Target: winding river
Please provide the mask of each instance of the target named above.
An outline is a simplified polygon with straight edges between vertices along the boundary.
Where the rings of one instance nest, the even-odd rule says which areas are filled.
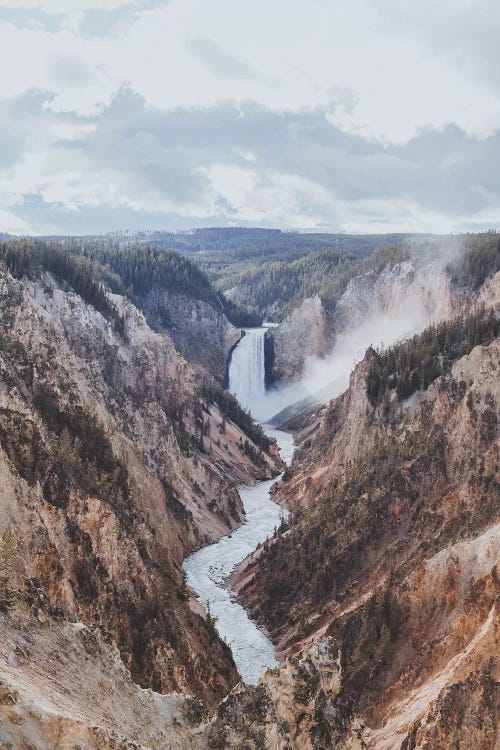
[[[267,668],[277,666],[273,644],[263,630],[251,620],[246,610],[236,600],[227,586],[227,580],[234,568],[274,531],[280,522],[283,511],[270,497],[270,491],[277,478],[238,488],[247,515],[243,525],[217,542],[201,549],[186,558],[183,564],[188,583],[197,593],[199,600],[209,605],[211,613],[216,619],[216,626],[220,635],[230,645],[236,665],[245,683],[255,684]],[[243,405],[249,407],[264,391],[264,342],[265,328],[247,329],[245,335],[234,351],[230,364],[229,389],[237,395]],[[266,433],[277,440],[283,460],[289,464],[293,454],[293,437],[288,433],[263,425]]]

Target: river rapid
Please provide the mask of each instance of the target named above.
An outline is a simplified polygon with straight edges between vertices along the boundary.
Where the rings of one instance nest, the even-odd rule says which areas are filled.
[[[270,493],[272,487],[281,477],[238,488],[247,515],[243,525],[217,542],[201,549],[186,558],[183,564],[188,584],[195,590],[200,601],[209,606],[211,614],[216,618],[216,627],[219,634],[231,648],[235,663],[242,678],[246,683],[255,684],[267,668],[277,666],[273,645],[265,632],[252,621],[244,607],[238,603],[227,585],[227,580],[235,567],[269,537],[280,523],[284,510],[271,500]],[[250,396],[254,397],[264,386],[264,359],[263,354],[265,329],[250,329],[234,351],[230,369],[230,390],[237,395],[241,392],[243,405]],[[263,424],[266,435],[276,439],[284,462],[290,464],[293,454],[293,436]],[[246,378],[261,379],[259,383],[248,382]],[[260,356],[259,340],[263,348]]]

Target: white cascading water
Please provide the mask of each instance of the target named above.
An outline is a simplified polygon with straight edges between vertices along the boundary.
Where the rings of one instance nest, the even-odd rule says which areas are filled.
[[[245,334],[232,353],[229,372],[229,391],[236,395],[241,405],[251,412],[254,416],[258,416],[258,410],[266,395],[265,384],[265,354],[264,350],[266,327],[245,329]]]
[[[227,586],[227,580],[234,568],[270,536],[281,521],[282,509],[270,499],[270,490],[279,477],[238,488],[246,514],[245,523],[231,534],[223,537],[218,542],[200,549],[184,560],[183,566],[188,584],[196,591],[200,601],[209,605],[211,614],[216,618],[216,627],[220,635],[230,645],[235,663],[242,678],[246,683],[255,684],[267,668],[276,666],[273,644],[268,637],[250,618],[245,608],[236,601]],[[266,328],[247,329],[244,336],[233,351],[229,372],[229,388],[238,398],[242,405],[254,412],[265,396],[264,339]],[[265,427],[266,433],[277,440],[284,462],[291,461],[293,450],[293,435]]]

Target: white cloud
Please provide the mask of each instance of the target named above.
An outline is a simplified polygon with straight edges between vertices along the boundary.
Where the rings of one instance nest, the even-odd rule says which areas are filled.
[[[500,99],[496,80],[477,80],[482,70],[499,70],[496,37],[489,27],[498,28],[500,13],[495,9],[491,17],[473,13],[472,4],[462,1],[446,16],[446,8],[437,10],[426,0],[422,5],[385,0],[374,9],[368,0],[326,2],[301,0],[291,3],[286,0],[256,0],[252,3],[236,3],[231,0],[173,0],[156,8],[114,0],[104,5],[93,0],[52,0],[43,4],[44,11],[67,13],[76,10],[136,8],[138,12],[128,30],[102,40],[79,37],[77,24],[52,34],[35,29],[20,33],[7,24],[0,35],[0,62],[13,74],[3,83],[9,96],[35,86],[54,92],[54,106],[88,112],[109,100],[110,92],[126,81],[153,106],[166,109],[182,106],[211,106],[220,101],[253,102],[275,111],[295,111],[305,108],[326,110],[333,123],[368,137],[390,142],[404,142],[425,126],[441,127],[451,122],[482,138],[495,130],[500,124]],[[94,79],[79,99],[73,95],[75,75],[59,78],[50,75],[55,59],[71,59],[74,69],[85,66]],[[39,3],[34,0],[22,0],[22,6],[35,8]],[[463,65],[458,57],[460,47],[472,54],[462,54]],[[481,42],[490,39],[482,56]],[[431,50],[428,39],[434,39]]]
[[[500,4],[485,0],[404,1],[334,0],[255,0],[251,3],[215,0],[0,0],[0,65],[5,72],[0,86],[0,178],[10,187],[0,202],[7,213],[29,193],[66,208],[93,207],[173,214],[193,222],[201,218],[302,227],[379,231],[406,229],[441,231],[494,220],[500,189],[490,165],[500,127],[500,70],[497,38],[500,31]],[[8,101],[23,100],[34,90],[44,101],[42,108],[8,114]],[[44,14],[62,19],[59,23],[42,24]],[[137,97],[115,97],[125,87]]]
[[[273,170],[260,170],[215,164],[205,171],[215,194],[222,194],[235,210],[234,219],[241,223],[257,223],[295,228],[310,227],[321,227],[327,215],[333,224],[335,209],[334,197],[329,191],[312,181],[294,174],[279,173]]]
[[[47,13],[66,13],[75,10],[81,10],[85,11],[93,9],[111,10],[115,10],[121,7],[135,4],[133,0],[43,0],[43,4],[40,0],[1,0],[0,9],[8,8],[13,9],[25,8],[30,9],[41,9]]]

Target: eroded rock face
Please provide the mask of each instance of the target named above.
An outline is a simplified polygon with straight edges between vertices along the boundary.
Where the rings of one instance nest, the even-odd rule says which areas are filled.
[[[371,325],[364,338],[376,337],[382,327],[389,332],[394,329],[393,337],[404,337],[424,328],[432,322],[448,318],[460,308],[462,304],[470,303],[469,297],[462,299],[452,292],[449,278],[443,268],[442,262],[419,264],[415,261],[407,261],[388,266],[379,271],[362,274],[350,280],[345,291],[338,300],[334,310],[326,310],[318,296],[305,300],[288,315],[273,333],[275,345],[274,379],[285,381],[298,379],[303,373],[308,358],[321,359],[330,354],[339,335],[351,336],[358,335],[363,326]]]
[[[453,297],[449,279],[442,267],[442,263],[428,263],[420,266],[414,261],[406,261],[392,265],[388,265],[378,274],[373,272],[353,278],[348,284],[346,290],[339,300],[334,313],[334,324],[337,331],[349,331],[361,325],[368,317],[386,313],[397,315],[410,315],[421,316],[421,329],[430,322],[450,317],[453,309]]]
[[[324,308],[319,296],[313,298],[305,299],[272,333],[274,345],[273,379],[284,381],[293,380],[301,375],[307,357],[322,357],[331,351],[334,341],[334,335],[332,323],[328,312]]]
[[[141,303],[141,308],[145,313],[148,322],[154,331],[169,333],[178,350],[187,360],[198,364],[214,375],[223,384],[226,376],[226,365],[230,351],[241,337],[241,333],[227,319],[222,311],[218,312],[206,302],[183,295],[159,289],[153,289]]]
[[[141,313],[124,298],[113,297],[124,321],[124,333],[118,333],[104,317],[74,293],[62,290],[50,277],[24,284],[3,273],[0,278],[0,468],[1,488],[0,541],[7,532],[18,540],[13,578],[22,597],[40,618],[58,613],[67,620],[96,625],[112,635],[135,682],[160,692],[189,689],[211,705],[235,684],[237,675],[229,648],[219,640],[200,608],[192,605],[181,568],[183,556],[198,546],[219,538],[241,522],[243,515],[236,484],[278,472],[279,458],[270,454],[257,466],[238,446],[247,436],[227,419],[223,439],[219,427],[224,420],[216,405],[207,403],[198,395],[203,376],[179,355],[169,337],[152,332]],[[32,581],[26,593],[24,581]]]
[[[302,657],[289,659],[283,669],[267,671],[257,687],[237,686],[220,706],[215,717],[208,725],[205,734],[206,748],[240,748],[272,750],[288,750],[295,748],[302,750],[320,750],[331,745],[333,735],[330,723],[341,725],[345,720],[345,715],[330,714],[330,704],[340,689],[341,669],[339,651],[334,641],[330,639],[319,639]]]
[[[308,740],[314,748],[397,750],[411,748],[482,747],[493,750],[498,742],[496,718],[498,703],[498,612],[500,547],[500,341],[495,339],[454,363],[450,374],[437,379],[419,398],[386,420],[366,396],[366,378],[372,353],[354,369],[348,390],[328,405],[298,436],[299,447],[287,480],[278,484],[276,499],[298,511],[298,522],[238,571],[243,600],[269,628],[284,659],[302,655],[321,638],[328,637],[338,646],[340,657],[339,687],[325,705],[320,701],[323,737]],[[310,747],[291,732],[284,747]],[[473,723],[474,711],[482,705],[485,715],[484,727]],[[486,291],[494,306],[498,306],[494,279]],[[302,716],[300,704],[296,702],[293,715]]]
[[[465,681],[452,684],[441,692],[437,700],[431,704],[428,714],[413,724],[402,744],[401,750],[453,750],[458,747],[487,750],[498,747],[499,737],[498,718],[500,714],[500,681],[487,667],[485,670],[470,674]]]
[[[115,750],[151,748],[162,750],[186,750],[193,747],[193,726],[203,719],[203,709],[193,700],[179,694],[161,695],[138,687],[132,680],[114,644],[99,629],[48,618],[42,623],[19,610],[15,613],[0,618],[0,745],[4,748],[79,748],[83,750]]]

